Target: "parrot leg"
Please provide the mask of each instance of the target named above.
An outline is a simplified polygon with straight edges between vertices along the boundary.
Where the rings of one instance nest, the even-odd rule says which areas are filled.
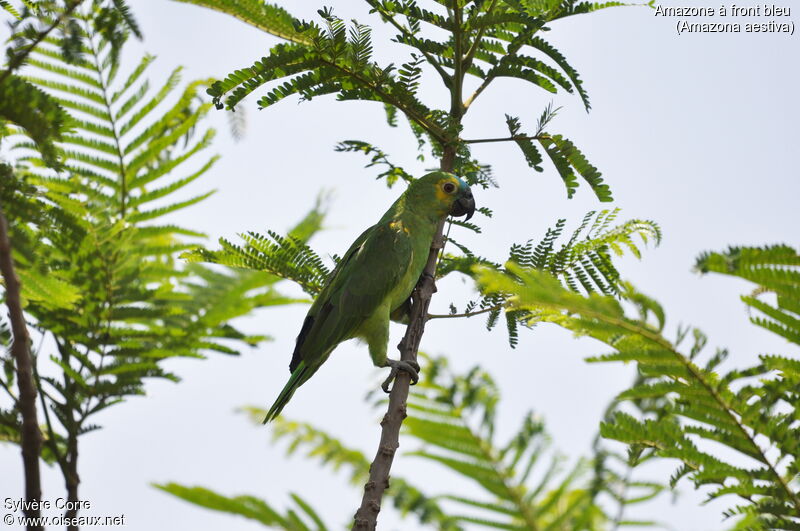
[[[387,345],[389,338],[389,309],[384,307],[383,311],[378,311],[361,326],[361,338],[367,341],[370,355],[375,367],[391,367],[390,374],[381,386],[386,393],[390,393],[389,386],[401,370],[410,375],[412,384],[416,384],[419,379],[419,365],[415,362],[410,361],[392,360],[387,357]]]
[[[415,385],[419,380],[419,374],[420,367],[415,361],[407,361],[387,359],[385,362],[384,367],[391,367],[390,374],[382,384],[381,387],[385,393],[390,394],[391,390],[389,386],[395,379],[401,370],[402,371],[408,373],[411,379],[411,385]]]
[[[432,292],[435,293],[439,290],[438,289],[435,283],[436,278],[435,277],[435,276],[427,272],[423,272],[418,282],[418,286],[421,286],[422,283],[426,278],[431,280],[433,284],[433,288]]]
[[[390,317],[391,320],[400,324],[408,324],[410,320],[411,307],[412,303],[410,296],[406,301],[397,308],[391,312]]]

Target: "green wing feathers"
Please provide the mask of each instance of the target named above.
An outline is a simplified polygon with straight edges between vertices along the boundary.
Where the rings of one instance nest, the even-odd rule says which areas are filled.
[[[316,368],[324,362],[329,354],[339,343],[357,336],[360,326],[382,305],[408,269],[412,254],[409,238],[405,233],[393,229],[386,224],[373,227],[360,245],[354,245],[345,256],[339,269],[332,277],[329,283],[312,306],[307,317],[312,321],[303,324],[293,358],[293,363],[296,367],[302,359],[310,367]]]
[[[298,337],[290,365],[291,377],[267,415],[265,423],[276,417],[287,403],[297,388],[312,376],[338,344],[357,335],[362,324],[384,303],[407,272],[413,255],[410,238],[403,230],[399,230],[384,222],[370,228],[355,241],[332,274],[327,284],[311,307]]]

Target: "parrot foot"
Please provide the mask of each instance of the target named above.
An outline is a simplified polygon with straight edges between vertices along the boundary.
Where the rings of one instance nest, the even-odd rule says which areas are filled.
[[[420,367],[415,361],[407,361],[387,359],[383,366],[391,368],[390,374],[382,384],[381,387],[384,392],[388,394],[391,390],[389,386],[399,373],[401,371],[408,373],[411,379],[411,385],[415,385],[419,380],[419,374]]]
[[[433,286],[432,291],[432,293],[436,293],[438,290],[435,282],[436,280],[435,276],[427,272],[423,272],[419,280],[418,285],[420,287],[425,279],[429,279],[431,282]]]

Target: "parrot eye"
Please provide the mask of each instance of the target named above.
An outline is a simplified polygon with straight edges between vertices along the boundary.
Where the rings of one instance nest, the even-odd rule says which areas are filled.
[[[456,190],[456,186],[452,182],[448,182],[443,185],[443,190],[447,193],[452,193]]]

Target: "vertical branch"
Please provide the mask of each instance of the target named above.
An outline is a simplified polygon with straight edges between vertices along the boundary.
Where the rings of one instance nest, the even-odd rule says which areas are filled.
[[[451,118],[456,122],[460,122],[464,112],[462,90],[465,74],[464,53],[463,46],[464,42],[462,14],[462,10],[458,0],[453,0],[453,11],[454,25],[453,29],[454,47],[454,74],[453,84],[451,88]],[[445,171],[452,171],[452,163],[450,169]]]
[[[402,422],[407,417],[406,406],[410,384],[410,376],[403,371],[399,371],[392,386],[387,411],[380,424],[382,429],[378,450],[370,467],[369,479],[365,485],[361,504],[354,517],[353,530],[375,530],[383,496],[389,485],[389,476],[394,457],[399,445],[399,435]],[[419,348],[427,319],[428,310],[432,296],[436,289],[434,281],[439,250],[442,246],[444,219],[439,224],[431,246],[427,262],[419,282],[412,294],[412,302],[409,321],[405,334],[398,347],[402,360],[416,362]],[[447,146],[440,168],[445,171],[452,171],[455,152],[453,148]]]
[[[67,501],[72,503],[65,512],[64,516],[70,523],[67,527],[67,531],[78,531],[79,527],[72,522],[77,520],[78,507],[80,506],[80,501],[78,492],[80,480],[78,473],[78,449],[77,434],[71,432],[67,439],[67,474],[65,478],[65,483],[67,491]]]
[[[61,467],[67,493],[67,501],[71,503],[64,513],[64,517],[72,523],[76,519],[79,507],[79,492],[80,478],[78,472],[78,437],[80,433],[82,419],[75,419],[75,411],[79,409],[76,405],[80,402],[76,397],[77,392],[75,382],[65,371],[62,375],[66,410],[59,418],[67,432],[66,439],[66,447],[63,459],[64,463]],[[55,335],[56,343],[63,364],[68,367],[70,363],[72,345],[67,341],[60,341]],[[71,523],[67,526],[67,531],[78,531],[78,525]]]
[[[21,286],[15,272],[11,251],[11,245],[8,234],[8,225],[4,214],[0,208],[0,269],[5,285],[5,295],[13,336],[11,352],[16,364],[16,374],[19,391],[18,406],[22,419],[22,423],[20,435],[25,479],[25,497],[28,502],[41,500],[41,483],[39,461],[42,443],[42,437],[37,420],[36,401],[37,393],[33,377],[32,358],[30,350],[30,339],[22,310],[20,292]],[[30,518],[37,518],[41,515],[37,504],[28,505],[23,513]],[[29,525],[28,530],[44,529],[40,526]]]
[[[394,457],[399,445],[399,435],[402,424],[407,415],[407,401],[410,384],[410,375],[399,370],[392,387],[387,412],[381,422],[381,435],[378,449],[370,468],[369,478],[365,486],[361,504],[354,517],[353,530],[375,530],[383,496],[389,485],[389,476]],[[443,245],[443,232],[445,218],[438,225],[424,270],[417,286],[412,293],[412,302],[409,321],[403,338],[398,347],[403,361],[416,362],[432,296],[435,291],[435,276],[439,252]],[[462,92],[464,73],[462,10],[458,0],[453,0],[453,9],[455,24],[453,30],[455,54],[453,82],[448,86],[451,93],[450,119],[456,125],[461,123],[465,108],[462,102]],[[455,166],[457,138],[445,138],[443,142],[443,154],[440,166],[441,171],[453,172]]]

